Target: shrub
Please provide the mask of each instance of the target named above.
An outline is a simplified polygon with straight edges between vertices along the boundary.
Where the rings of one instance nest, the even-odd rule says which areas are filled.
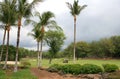
[[[30,63],[26,61],[23,61],[21,62],[22,68],[30,68],[31,64]]]
[[[47,70],[50,72],[57,72],[61,70],[62,65],[56,64],[54,64],[50,66]]]
[[[119,70],[118,66],[114,64],[105,64],[101,65],[103,66],[105,72],[114,72],[118,70]]]
[[[94,74],[102,72],[102,68],[99,66],[91,64],[84,64],[83,66],[82,64],[81,71],[80,69],[81,74]]]
[[[81,66],[80,64],[69,64],[61,65],[55,64],[51,66],[48,68],[48,71],[52,72],[56,72],[60,71],[65,74],[71,74],[75,75],[82,74],[94,74],[102,72],[102,68],[99,66],[91,64],[85,64]]]
[[[81,65],[77,64],[65,64],[67,65],[63,65],[61,68],[62,72],[66,74],[72,74],[76,75],[80,74]]]
[[[70,74],[68,73],[72,74],[76,74],[74,75],[80,74],[80,71],[81,65],[77,64],[67,64],[63,65],[53,64],[55,65],[51,65],[47,70],[51,72],[56,72],[60,71],[65,74]]]

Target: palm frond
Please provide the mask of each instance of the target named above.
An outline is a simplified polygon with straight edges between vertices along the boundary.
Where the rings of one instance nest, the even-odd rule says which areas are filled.
[[[30,19],[26,19],[24,22],[24,25],[27,25],[32,24],[34,26],[38,23],[36,22],[35,21]]]
[[[88,6],[86,5],[84,5],[80,7],[80,12],[85,8]]]
[[[5,25],[0,25],[0,29],[5,29]]]
[[[73,8],[72,5],[68,2],[66,2],[67,5],[70,10],[74,9]]]
[[[70,13],[74,16],[75,15],[79,15],[82,10],[86,7],[88,6],[86,5],[80,6],[79,4],[79,0],[74,0],[74,3],[73,4],[67,3],[69,2],[66,3],[69,9],[70,9]]]

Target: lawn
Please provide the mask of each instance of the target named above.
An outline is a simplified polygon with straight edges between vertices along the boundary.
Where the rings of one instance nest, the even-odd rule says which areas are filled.
[[[37,79],[37,77],[33,76],[31,73],[30,69],[21,69],[23,70],[19,70],[19,71],[15,73],[9,70],[4,71],[6,70],[2,71],[4,70],[0,70],[0,79]]]
[[[76,64],[82,64],[80,65],[85,64],[95,64],[101,66],[103,65],[101,64],[114,64],[118,65],[119,69],[120,67],[120,60],[114,59],[107,60],[99,59],[78,59],[80,60],[76,60]],[[43,67],[48,67],[53,64],[64,64],[63,61],[65,59],[61,58],[59,59],[54,59],[52,60],[52,64],[49,64],[49,60],[47,59],[43,59],[42,64]],[[25,59],[31,63],[32,67],[36,67],[37,65],[37,60],[35,59]],[[71,60],[69,60],[68,64],[73,64],[73,61]]]
[[[34,76],[33,75],[30,70],[31,69],[21,69],[23,70],[19,70],[19,71],[15,73],[9,70],[4,71],[6,70],[0,70],[0,79],[38,79]],[[114,64],[118,65],[119,69],[120,67],[120,60],[116,60],[116,59],[109,60],[95,59],[78,59],[80,60],[76,60],[76,64],[89,64],[87,63],[91,64],[95,64],[101,66],[103,65],[101,64]],[[43,67],[48,67],[53,64],[66,64],[64,63],[63,62],[64,59],[62,58],[58,59],[54,59],[52,60],[52,64],[49,64],[49,60],[47,59],[43,59],[42,64]],[[27,58],[20,60],[23,61],[24,60],[30,62],[31,63],[31,67],[37,67],[37,60],[36,59]],[[71,60],[69,60],[68,64],[73,64],[73,61]]]

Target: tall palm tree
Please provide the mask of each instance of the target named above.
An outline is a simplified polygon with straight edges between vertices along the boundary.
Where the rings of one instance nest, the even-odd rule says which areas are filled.
[[[38,2],[43,1],[41,0],[34,0],[30,3],[28,3],[28,0],[18,0],[18,4],[17,8],[18,14],[18,25],[17,38],[16,50],[16,54],[15,63],[14,72],[17,72],[17,68],[18,56],[18,51],[20,39],[20,34],[21,24],[22,26],[21,22],[23,17],[25,18],[29,18],[31,15],[31,11],[34,5]]]
[[[74,52],[73,58],[75,64],[75,58],[76,60],[75,56],[75,52],[76,44],[76,25],[77,15],[81,14],[80,13],[87,5],[80,6],[78,3],[80,2],[78,0],[74,0],[74,1],[73,5],[67,2],[68,3],[66,3],[68,7],[70,10],[71,15],[74,17],[74,45],[73,54]]]
[[[3,41],[1,50],[0,57],[0,64],[1,64],[3,52],[3,50],[5,42],[6,33],[7,29],[6,26],[1,27],[4,29]]]
[[[9,40],[10,26],[15,24],[16,18],[17,17],[12,15],[16,15],[16,8],[15,10],[16,6],[15,3],[16,5],[16,0],[10,0],[12,1],[8,0],[3,0],[5,1],[1,2],[0,7],[1,13],[0,14],[0,18],[3,18],[1,19],[0,20],[1,22],[2,20],[2,23],[6,24],[5,29],[6,31],[7,29],[7,43],[6,54],[5,63],[3,69],[7,69],[7,64],[8,56],[8,52]]]
[[[42,38],[41,35],[41,31],[38,29],[33,29],[31,33],[28,33],[28,35],[32,36],[36,41],[37,42],[37,46],[38,58],[37,57],[38,69],[40,66],[40,59],[39,61],[40,55],[40,49],[39,51],[40,46],[40,42]]]
[[[40,61],[42,61],[42,45],[45,31],[45,27],[50,28],[48,29],[53,28],[58,28],[54,25],[57,23],[51,18],[54,18],[55,17],[53,13],[49,11],[43,13],[42,14],[41,16],[38,11],[36,14],[36,16],[39,17],[39,21],[37,25],[38,26],[34,28],[37,29],[41,30],[41,35],[42,39],[41,40],[40,53]],[[54,26],[52,26],[53,24]],[[40,63],[40,65],[41,65],[41,64]]]

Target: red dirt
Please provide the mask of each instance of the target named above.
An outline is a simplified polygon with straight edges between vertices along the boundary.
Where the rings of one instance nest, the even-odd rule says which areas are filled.
[[[38,77],[38,79],[78,79],[78,78],[74,77],[74,76],[68,75],[68,76],[65,76],[65,75],[60,75],[58,73],[52,73],[45,70],[40,70],[36,68],[32,68],[31,71],[33,75],[37,76]],[[80,79],[80,78],[79,79]]]

